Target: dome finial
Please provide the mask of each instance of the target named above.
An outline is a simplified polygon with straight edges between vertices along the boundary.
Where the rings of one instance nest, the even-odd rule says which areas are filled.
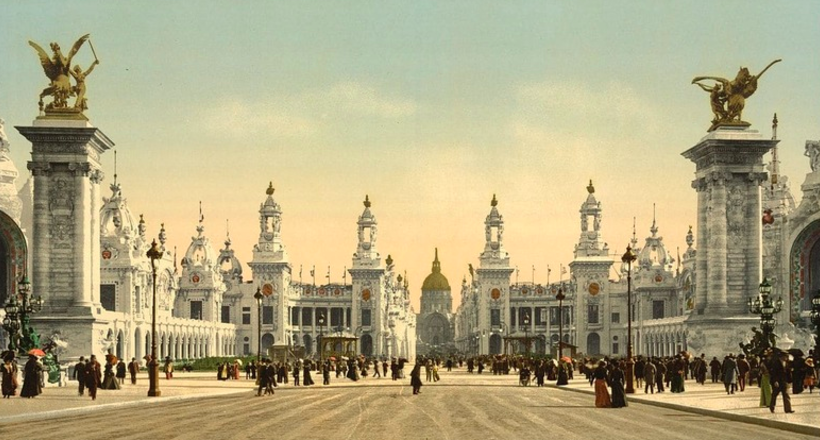
[[[496,207],[498,203],[496,196],[496,194],[493,194],[493,197],[491,201],[491,205],[492,207]]]
[[[369,201],[369,197],[367,194],[365,200],[363,203],[366,208],[370,208],[371,206],[371,202]]]
[[[595,191],[595,189],[593,185],[592,179],[591,178],[589,184],[586,188],[589,193],[589,194],[593,194]]]
[[[269,184],[269,186],[266,191],[266,193],[268,196],[272,196],[274,193],[275,189],[272,184],[272,180]]]

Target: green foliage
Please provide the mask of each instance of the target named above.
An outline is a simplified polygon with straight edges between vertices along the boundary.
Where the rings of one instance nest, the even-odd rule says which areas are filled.
[[[175,360],[174,365],[175,369],[182,370],[182,367],[188,365],[192,368],[192,371],[217,371],[218,365],[227,362],[233,363],[234,360],[239,359],[242,361],[243,370],[248,363],[256,360],[256,356],[239,357],[241,356],[232,356],[228,357],[209,357],[192,360]]]

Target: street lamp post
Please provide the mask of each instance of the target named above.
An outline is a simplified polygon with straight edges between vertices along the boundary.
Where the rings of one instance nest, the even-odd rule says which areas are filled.
[[[526,354],[530,354],[530,342],[528,334],[530,321],[529,313],[525,311],[522,321],[524,325],[525,333],[525,338],[524,340],[526,348]]]
[[[38,348],[39,337],[30,324],[30,315],[40,311],[42,307],[43,301],[41,297],[31,298],[31,286],[28,278],[24,275],[18,284],[17,292],[9,297],[7,303],[4,307],[6,315],[3,321],[2,326],[7,332],[9,336],[9,343],[8,348],[12,351],[19,351],[25,353],[34,348]],[[16,299],[19,294],[21,302]]]
[[[818,291],[812,299],[812,304],[810,316],[811,317],[811,321],[815,326],[815,330],[816,334],[815,339],[814,356],[814,360],[815,366],[820,364],[820,291]]]
[[[152,325],[151,329],[152,333],[151,342],[151,358],[148,366],[149,378],[149,384],[148,397],[157,397],[161,396],[161,391],[159,385],[159,367],[157,349],[157,335],[156,326],[157,304],[157,273],[159,262],[164,253],[159,249],[157,241],[153,239],[151,247],[145,255],[150,259],[152,271],[152,288],[153,292],[152,297]]]
[[[631,265],[637,258],[631,247],[628,244],[626,251],[622,257],[622,262],[627,263],[627,315],[628,323],[627,346],[627,357],[626,386],[625,393],[634,393],[634,386],[633,382],[634,378],[634,362],[633,355],[632,332],[632,319],[631,296]]]
[[[320,362],[323,362],[323,347],[324,349],[323,329],[325,322],[325,318],[324,313],[320,312],[319,316],[318,317],[318,321],[320,329],[319,343],[319,350]]]
[[[257,365],[261,365],[261,346],[262,324],[262,305],[263,295],[259,286],[253,296],[257,303],[258,321],[258,325],[257,340],[258,344],[257,351]]]
[[[774,332],[777,322],[773,315],[781,311],[783,302],[781,297],[774,302],[770,296],[772,287],[765,277],[763,281],[759,286],[759,297],[754,299],[749,298],[747,304],[751,313],[760,315],[760,323],[762,334],[762,340],[759,347],[755,347],[761,352],[768,348],[775,347]]]
[[[556,298],[559,302],[559,309],[558,313],[559,321],[559,334],[558,353],[559,361],[563,356],[563,311],[562,302],[566,297],[564,293],[562,288],[559,288],[557,293]]]

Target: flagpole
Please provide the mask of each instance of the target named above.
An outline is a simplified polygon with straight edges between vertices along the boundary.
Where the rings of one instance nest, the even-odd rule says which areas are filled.
[[[532,269],[532,285],[535,285],[534,279],[535,277],[535,267],[533,264]]]

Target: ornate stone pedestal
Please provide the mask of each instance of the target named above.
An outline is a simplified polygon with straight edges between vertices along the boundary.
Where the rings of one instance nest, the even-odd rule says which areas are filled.
[[[30,246],[32,257],[31,277],[34,296],[41,295],[44,301],[43,310],[32,317],[32,324],[44,338],[59,331],[69,345],[63,359],[93,354],[102,355],[107,326],[99,317],[102,312],[100,301],[100,213],[101,199],[99,185],[103,178],[99,156],[114,144],[98,129],[83,120],[62,120],[52,119],[36,119],[31,126],[17,126],[18,131],[32,143],[32,158],[27,167],[32,171],[34,191],[33,228]]]
[[[750,328],[758,323],[757,316],[749,314],[746,299],[758,296],[758,287],[761,281],[761,205],[760,186],[767,178],[761,157],[779,141],[764,138],[760,133],[747,127],[722,126],[711,132],[696,145],[682,155],[696,163],[696,177],[692,184],[698,193],[698,213],[695,309],[687,320],[687,344],[693,352],[720,357],[729,352],[735,353],[740,349],[738,345],[751,335]]]

